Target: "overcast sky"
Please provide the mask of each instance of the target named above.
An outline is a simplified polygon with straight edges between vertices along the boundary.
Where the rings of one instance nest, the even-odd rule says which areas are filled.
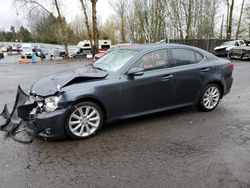
[[[16,27],[17,28],[21,26],[22,25],[27,26],[27,22],[24,14],[20,13],[18,14],[14,8],[12,4],[12,0],[0,0],[0,30],[9,30],[12,25]],[[65,14],[67,21],[72,21],[75,17],[77,15],[81,14],[81,12],[80,5],[78,0],[64,0],[63,9],[65,12]],[[97,11],[98,15],[102,15],[101,16],[102,21],[105,21],[108,17],[109,16],[113,14],[113,11],[111,7],[110,8],[109,0],[99,0],[97,4]]]
[[[9,30],[9,29],[13,24],[18,29],[21,25],[28,26],[27,22],[25,18],[25,14],[21,13],[18,14],[12,5],[12,0],[0,0],[0,30]],[[65,0],[62,2],[64,2],[63,6],[64,16],[66,16],[67,21],[72,21],[75,17],[77,15],[81,14],[80,3],[79,5],[79,0]],[[105,21],[110,15],[114,14],[114,10],[110,7],[109,0],[98,0],[97,7],[97,12],[100,17],[101,17],[102,21]],[[240,3],[241,5],[242,0],[235,0],[235,7],[239,8]],[[250,0],[246,0],[246,3],[250,3]]]

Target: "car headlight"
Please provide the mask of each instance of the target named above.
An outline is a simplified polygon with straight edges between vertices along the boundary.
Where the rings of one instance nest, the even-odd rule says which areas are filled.
[[[56,109],[58,106],[59,101],[61,98],[61,96],[54,96],[46,98],[44,102],[45,103],[45,107],[44,105],[46,111],[51,112],[55,110],[56,110]]]

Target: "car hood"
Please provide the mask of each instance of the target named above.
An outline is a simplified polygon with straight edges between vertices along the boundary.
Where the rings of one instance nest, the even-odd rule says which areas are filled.
[[[230,46],[217,46],[219,47],[215,47],[214,50],[225,49],[223,48],[228,48]]]
[[[71,70],[55,74],[44,78],[35,82],[31,88],[30,92],[37,96],[44,97],[54,95],[60,90],[64,87],[77,83],[84,82],[93,81],[99,79],[104,79],[108,74],[107,72],[92,68],[91,66],[87,66],[85,67]]]

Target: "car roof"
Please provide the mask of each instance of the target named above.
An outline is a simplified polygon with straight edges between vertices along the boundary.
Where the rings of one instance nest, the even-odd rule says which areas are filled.
[[[141,51],[146,50],[162,48],[179,48],[177,47],[186,48],[190,48],[197,49],[197,48],[192,46],[180,44],[170,43],[163,43],[165,44],[159,43],[150,43],[148,44],[133,44],[125,46],[119,46],[119,49],[133,49]]]
[[[142,52],[144,51],[155,50],[163,48],[184,48],[194,50],[199,52],[204,55],[209,59],[218,59],[217,57],[210,53],[202,49],[192,46],[180,44],[170,43],[163,43],[165,44],[159,43],[154,43],[150,44],[135,44],[127,46],[120,46],[119,49],[132,49],[137,50]]]

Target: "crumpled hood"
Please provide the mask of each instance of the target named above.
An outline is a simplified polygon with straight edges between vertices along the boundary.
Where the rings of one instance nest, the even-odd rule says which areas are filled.
[[[228,48],[230,46],[217,46],[219,47],[215,47],[214,50],[220,50],[218,49]]]
[[[53,95],[60,89],[68,85],[70,85],[76,83],[87,81],[99,79],[104,79],[108,74],[107,72],[96,69],[94,69],[90,66],[86,66],[86,67],[76,69],[59,73],[46,77],[35,82],[31,88],[31,92],[34,93],[39,96],[48,96]]]

